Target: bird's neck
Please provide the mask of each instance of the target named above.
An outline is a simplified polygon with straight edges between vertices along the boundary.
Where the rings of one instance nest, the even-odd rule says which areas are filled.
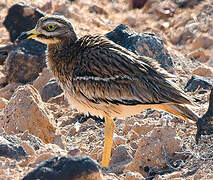
[[[75,55],[75,49],[77,38],[77,37],[74,39],[68,38],[60,39],[57,43],[49,44],[48,45],[47,52],[48,50],[48,55],[52,56],[50,57],[50,61],[51,59],[55,61],[55,63],[58,63],[58,61],[65,61],[69,60],[71,57]],[[68,58],[69,56],[70,58]]]
[[[63,74],[67,70],[67,66],[72,64],[74,60],[75,55],[76,57],[77,49],[76,44],[77,38],[74,40],[70,38],[70,39],[61,40],[57,43],[53,44],[49,44],[47,49],[48,53],[47,52],[48,56],[47,58],[48,60],[48,65],[49,67],[56,77],[57,77],[59,73]]]

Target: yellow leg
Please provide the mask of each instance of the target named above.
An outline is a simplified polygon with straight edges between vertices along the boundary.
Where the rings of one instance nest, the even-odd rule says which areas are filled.
[[[109,117],[105,117],[105,140],[103,152],[102,159],[102,166],[104,167],[108,167],[109,165],[110,160],[111,156],[111,152],[112,146],[113,141],[112,141],[114,130],[114,123],[113,119]]]

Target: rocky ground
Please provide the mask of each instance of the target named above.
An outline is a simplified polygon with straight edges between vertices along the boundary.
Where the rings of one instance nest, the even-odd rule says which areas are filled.
[[[49,1],[45,0],[24,1],[31,6],[24,4],[14,5],[20,1],[14,0],[0,1],[0,131],[0,179],[21,179],[34,169],[42,162],[53,157],[62,156],[72,157],[76,155],[86,155],[100,163],[104,140],[104,121],[98,118],[85,116],[70,108],[61,90],[50,71],[46,68],[45,59],[45,45],[39,43],[32,40],[27,40],[19,43],[15,42],[16,37],[23,31],[32,29],[39,17],[49,14],[58,14],[63,15],[71,20],[76,31],[79,36],[90,34],[105,34],[108,38],[134,52],[155,58],[164,69],[176,76],[174,82],[187,93],[189,97],[196,99],[196,106],[190,108],[201,117],[201,123],[207,122],[211,125],[213,116],[211,103],[207,114],[205,114],[208,108],[210,91],[213,86],[213,4],[212,0],[143,0],[139,1],[129,0],[78,0],[74,1],[62,0]],[[134,180],[149,179],[213,179],[213,147],[211,135],[202,136],[200,143],[196,144],[195,137],[197,129],[195,122],[187,122],[168,113],[151,110],[147,110],[138,115],[124,119],[115,119],[116,126],[113,141],[113,150],[109,169],[100,169],[104,179]],[[98,174],[96,179],[101,179]]]

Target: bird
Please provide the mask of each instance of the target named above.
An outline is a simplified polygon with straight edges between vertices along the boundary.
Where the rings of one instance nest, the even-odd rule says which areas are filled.
[[[63,16],[51,15],[47,15],[39,19],[34,29],[23,33],[18,37],[18,41],[25,39],[33,38],[43,43],[47,44],[47,64],[49,68],[53,73],[57,81],[62,88],[71,106],[84,113],[104,117],[105,121],[105,130],[104,135],[105,139],[101,165],[104,167],[108,167],[110,163],[112,145],[113,143],[114,123],[113,118],[125,118],[140,113],[146,109],[163,110],[187,120],[191,120],[196,121],[199,117],[185,105],[194,105],[193,100],[188,97],[176,84],[171,81],[172,76],[165,70],[161,68],[156,60],[145,56],[137,55],[109,40],[103,35],[86,35],[78,37],[71,22]]]

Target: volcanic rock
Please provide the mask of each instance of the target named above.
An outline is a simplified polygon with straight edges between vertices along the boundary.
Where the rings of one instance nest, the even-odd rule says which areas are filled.
[[[148,0],[130,0],[129,3],[130,4],[130,8],[134,8],[132,9],[138,8],[142,8],[145,4],[147,1]]]
[[[45,56],[46,45],[42,44],[39,42],[32,39],[28,39],[21,41],[12,49],[7,58],[4,65],[4,70],[7,78],[7,82],[10,83],[16,82],[17,83],[26,83],[30,82],[34,80],[38,77],[40,72],[42,72],[43,68],[46,67]]]
[[[28,5],[25,3],[21,2],[16,4],[9,8],[8,13],[3,23],[3,24],[6,28],[8,31],[10,35],[10,39],[13,43],[19,35],[23,32],[28,31],[34,28],[37,22],[40,18],[44,16],[44,15],[45,14],[36,8]]]
[[[48,143],[52,142],[55,134],[55,128],[53,124],[53,116],[42,101],[40,96],[38,92],[34,87],[30,85],[25,85],[27,86],[20,86],[15,92],[6,106],[3,110],[3,112],[0,116],[0,124],[5,130],[8,134],[15,134],[23,132],[27,130],[32,134],[38,137],[45,142]]]
[[[61,179],[66,180],[78,180],[82,179],[87,180],[101,180],[102,176],[99,170],[99,167],[96,162],[95,162],[91,159],[89,157],[79,156],[75,156],[71,157],[56,157],[46,161],[43,163],[38,167],[23,178],[23,180],[28,180],[37,179],[44,180],[48,179],[55,180]]]
[[[10,52],[14,45],[12,44],[2,44],[4,45],[0,45],[0,65],[2,65],[5,61],[8,56],[9,52]]]
[[[202,135],[208,135],[213,134],[213,87],[211,90],[209,101],[209,106],[207,112],[200,118],[198,120],[196,124],[197,124],[197,131],[196,138],[197,144],[201,136]]]
[[[49,80],[53,78],[53,75],[51,71],[47,68],[43,68],[43,70],[40,74],[33,82],[33,86],[40,92],[44,85],[48,83]]]
[[[26,153],[23,147],[12,143],[0,136],[0,156],[1,156],[13,159],[18,159],[22,157],[26,156]]]
[[[213,86],[213,78],[200,76],[194,75],[189,79],[189,80],[186,85],[185,88],[184,88],[186,92],[194,92],[199,89],[211,89]]]
[[[153,34],[143,33],[138,34],[138,33],[131,31],[125,24],[121,24],[118,26],[112,31],[106,34],[106,37],[116,43],[137,54],[144,56],[147,56],[156,59],[163,68],[172,73],[174,73],[174,66],[173,61],[171,57],[165,47],[164,44],[163,40]]]
[[[181,151],[180,143],[180,139],[176,136],[176,130],[168,126],[164,126],[166,127],[155,127],[151,132],[151,133],[141,138],[138,144],[138,148],[135,154],[132,162],[127,166],[126,170],[129,170],[133,172],[135,171],[139,172],[143,174],[143,176],[146,176],[146,168],[158,167],[159,170],[165,169],[167,168],[167,164],[166,159],[169,157],[166,157],[167,155],[172,158],[175,159],[175,153]]]
[[[41,88],[40,93],[43,101],[46,102],[51,98],[56,96],[60,95],[63,91],[59,85],[56,81],[56,79],[54,78],[52,79],[50,79],[48,83]]]

